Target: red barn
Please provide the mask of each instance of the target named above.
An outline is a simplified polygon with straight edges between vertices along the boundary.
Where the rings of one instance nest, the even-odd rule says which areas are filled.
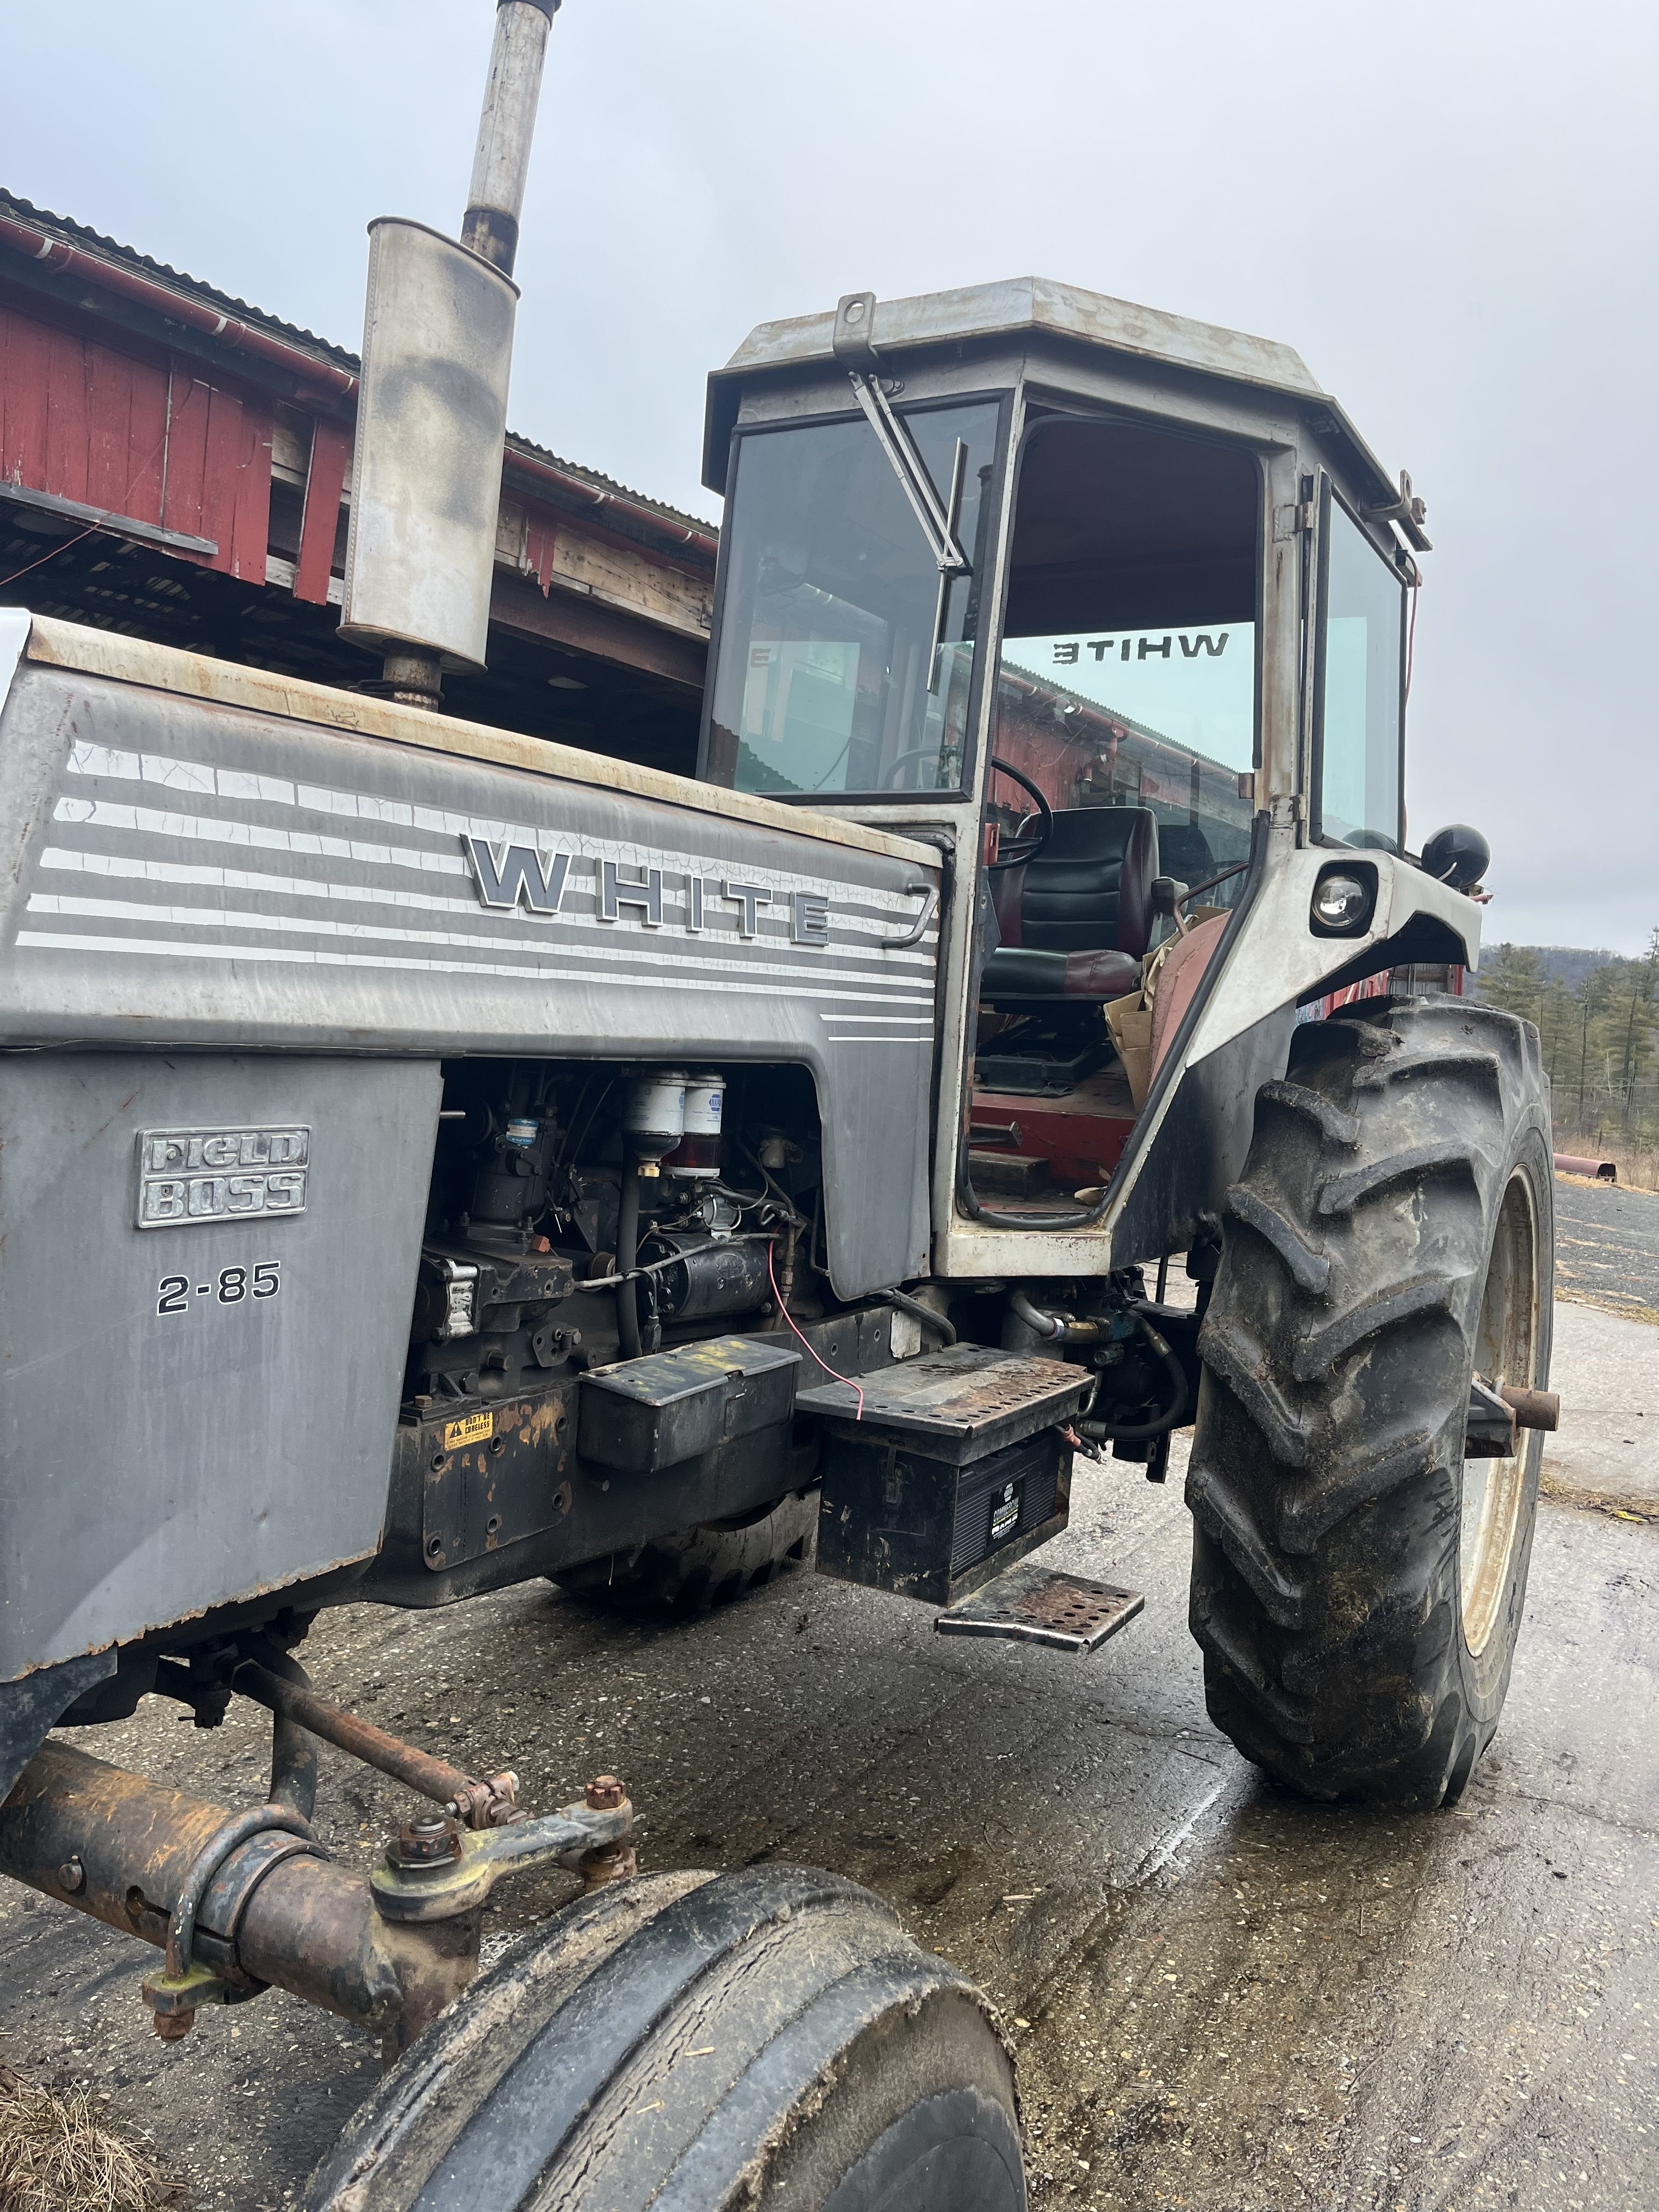
[[[0,192],[0,601],[283,672],[351,687],[376,681],[379,662],[337,637],[357,374],[356,356],[68,221]],[[509,434],[502,480],[488,674],[447,678],[446,702],[457,714],[580,745],[594,740],[648,763],[687,772],[693,766],[716,555],[714,528]]]

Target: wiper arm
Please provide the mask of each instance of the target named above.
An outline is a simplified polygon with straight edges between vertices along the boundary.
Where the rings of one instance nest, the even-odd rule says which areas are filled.
[[[971,568],[957,537],[967,449],[963,441],[957,441],[949,499],[943,501],[906,424],[894,410],[880,381],[877,356],[870,340],[875,302],[873,292],[843,295],[837,306],[831,349],[848,372],[853,391],[924,532],[941,576],[941,607],[949,580]]]

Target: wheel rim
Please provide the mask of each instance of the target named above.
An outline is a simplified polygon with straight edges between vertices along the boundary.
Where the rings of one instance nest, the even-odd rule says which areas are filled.
[[[1495,1387],[1500,1382],[1534,1386],[1539,1334],[1536,1207],[1529,1178],[1517,1170],[1504,1191],[1484,1289],[1474,1359],[1475,1372]],[[1490,1639],[1502,1611],[1519,1526],[1532,1438],[1522,1433],[1516,1453],[1510,1457],[1465,1459],[1462,1470],[1459,1570],[1462,1629],[1467,1647],[1478,1656]]]

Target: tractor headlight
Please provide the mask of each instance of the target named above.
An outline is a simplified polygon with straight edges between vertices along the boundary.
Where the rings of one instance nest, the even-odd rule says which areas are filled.
[[[1376,880],[1370,870],[1340,866],[1327,870],[1316,881],[1311,903],[1311,922],[1316,933],[1322,934],[1357,934],[1370,923],[1376,902]]]

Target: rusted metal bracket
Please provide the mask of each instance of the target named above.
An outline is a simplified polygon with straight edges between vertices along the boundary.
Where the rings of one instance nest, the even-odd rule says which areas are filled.
[[[418,1823],[428,1833],[416,1838],[407,1826],[369,1876],[376,1907],[388,1921],[420,1923],[448,1919],[479,1908],[496,1882],[509,1875],[554,1864],[582,1875],[591,1887],[632,1872],[632,1853],[619,1850],[632,1830],[632,1806],[614,1778],[605,1777],[589,1787],[583,1802],[482,1833],[466,1833],[454,1821]]]
[[[1400,472],[1398,499],[1367,507],[1363,510],[1370,520],[1397,524],[1413,549],[1421,552],[1433,550],[1425,531],[1426,501],[1414,492],[1409,473],[1403,470]]]
[[[389,2063],[477,1974],[482,1903],[496,1880],[555,1863],[580,1874],[589,1888],[633,1874],[632,1809],[620,1780],[602,1775],[580,1802],[544,1817],[469,1832],[452,1814],[404,1822],[372,1881],[328,1858],[290,1808],[270,1804],[240,1812],[189,1797],[51,1739],[35,1755],[0,1809],[0,1872],[166,1951],[165,1968],[143,1984],[158,2033],[169,2041],[188,2034],[200,2006],[253,1997],[271,1984],[379,2032]]]
[[[937,1633],[1036,1643],[1081,1654],[1091,1653],[1142,1613],[1145,1600],[1139,1593],[1049,1569],[1034,1561],[1022,1561],[971,1595],[960,1599],[935,1617]]]
[[[277,1856],[304,1851],[324,1856],[312,1838],[308,1821],[283,1806],[269,1803],[231,1816],[209,1838],[186,1870],[169,1915],[163,1973],[145,1978],[142,1991],[152,2011],[157,2034],[164,2039],[178,2039],[189,2033],[197,2010],[203,2003],[228,2002],[233,1992],[225,1978],[192,1957],[196,1923],[204,1899],[219,1871],[254,1837],[275,1832],[290,1838],[287,1851],[264,1856],[265,1871]]]
[[[155,1946],[171,1948],[167,1967],[146,1989],[161,2036],[172,2040],[188,2033],[199,2005],[251,1996],[274,1984],[332,2013],[377,2030],[390,2060],[471,1981],[477,1970],[479,1915],[464,1911],[435,1926],[403,1929],[380,1914],[366,1879],[327,1858],[264,1808],[240,1814],[108,1765],[53,1739],[37,1752],[0,1810],[0,1872]],[[181,1941],[194,1898],[187,1957]]]
[[[517,1778],[508,1771],[480,1781],[314,1694],[292,1661],[293,1680],[253,1658],[228,1672],[228,1686],[274,1713],[271,1801],[240,1812],[186,1797],[51,1741],[38,1752],[0,1810],[0,1871],[166,1949],[164,1967],[142,1984],[159,2036],[172,2041],[188,2035],[201,2006],[252,1998],[273,1983],[380,2032],[389,2063],[477,1973],[482,1905],[497,1880],[550,1864],[577,1873],[589,1889],[633,1875],[632,1808],[621,1781],[606,1774],[588,1785],[582,1802],[535,1819],[516,1803]],[[368,1882],[331,1863],[313,1836],[308,1818],[315,1780],[314,1737],[320,1737],[441,1806],[441,1813],[404,1820]],[[167,1685],[196,1704],[201,1684]]]

